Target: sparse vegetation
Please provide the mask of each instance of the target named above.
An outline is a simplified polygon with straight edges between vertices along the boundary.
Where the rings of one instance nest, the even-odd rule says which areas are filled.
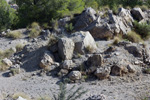
[[[142,37],[142,39],[148,39],[150,35],[150,25],[146,23],[139,23],[135,21],[134,24],[134,31]]]
[[[59,96],[54,95],[54,100],[75,100],[79,98],[87,92],[85,89],[84,91],[82,87],[77,88],[75,91],[73,91],[75,87],[75,85],[68,90],[67,91],[66,83],[62,83],[62,81],[59,85],[60,91],[58,95]]]
[[[21,51],[24,47],[24,45],[22,44],[17,44],[16,47],[17,52]]]
[[[132,42],[138,43],[142,41],[142,39],[140,35],[133,31],[130,32],[126,34],[128,35],[124,36],[126,37],[124,38]]]
[[[49,36],[50,40],[49,41],[48,46],[51,46],[57,43],[58,41],[58,37],[56,37],[56,36],[52,34],[52,35]]]
[[[149,9],[148,6],[144,5],[143,5],[139,7],[143,10],[141,11],[147,11]]]
[[[3,60],[0,60],[0,71],[4,71],[8,69],[10,67],[8,66],[1,61]]]
[[[88,53],[93,53],[94,52],[94,48],[89,45],[85,48]]]
[[[11,66],[8,66],[2,62],[2,59],[6,58],[10,56],[14,53],[12,49],[9,49],[5,51],[0,50],[0,70],[2,71],[6,70]]]
[[[119,37],[115,37],[113,43],[111,44],[116,45],[122,40],[119,38]]]
[[[67,24],[66,23],[65,28],[68,32],[72,32],[74,28],[71,22],[70,24]]]
[[[15,100],[20,96],[25,99],[30,100],[32,100],[28,97],[30,96],[28,96],[24,93],[19,92],[17,93],[16,93],[11,97]]]
[[[10,56],[15,52],[11,49],[8,49],[4,51],[0,51],[0,58],[2,59]]]
[[[18,39],[16,38],[21,38],[22,34],[22,33],[18,31],[14,31],[14,32],[7,33],[7,37],[9,38]]]
[[[40,35],[41,31],[41,29],[38,23],[34,22],[31,24],[31,29],[29,35],[30,38],[34,38]]]
[[[20,73],[20,69],[18,68],[19,69],[15,68],[11,68],[10,71],[10,72],[13,76]]]

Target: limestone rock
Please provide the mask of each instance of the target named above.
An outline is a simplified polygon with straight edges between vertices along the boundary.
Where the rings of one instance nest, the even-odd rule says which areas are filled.
[[[25,99],[20,96],[19,95],[18,99],[15,100],[28,100],[26,99]]]
[[[127,66],[128,71],[131,73],[135,73],[136,71],[136,70],[135,66],[134,66],[130,64]]]
[[[142,12],[141,8],[133,8],[131,11],[131,13],[134,19],[136,19],[136,20],[140,21],[145,18],[145,14]]]
[[[88,31],[86,32],[81,31],[79,32],[73,33],[72,37],[71,37],[75,44],[75,52],[80,54],[84,54],[85,53],[87,48],[91,49],[89,51],[92,53],[96,51],[97,49],[96,43],[94,39]]]
[[[72,60],[65,60],[62,65],[62,68],[65,69],[69,70],[73,68],[73,64]]]
[[[1,61],[8,66],[12,66],[13,63],[7,58],[5,58]]]
[[[62,59],[63,60],[68,60],[72,59],[73,54],[75,45],[74,44],[74,43],[71,39],[67,38],[61,38],[60,40],[59,38],[58,45],[59,50],[58,48],[59,55]]]
[[[73,80],[74,82],[76,80],[80,80],[82,75],[81,76],[81,72],[79,71],[73,71],[69,73],[69,79]]]
[[[62,77],[68,74],[69,71],[66,69],[61,69],[58,74],[58,76]]]
[[[86,27],[90,24],[95,20],[96,20],[97,16],[96,18],[96,11],[94,9],[90,8],[86,8],[82,13],[79,17],[78,15],[77,21],[75,25],[75,30],[78,31],[79,31]]]
[[[88,58],[87,62],[86,62],[88,66],[102,66],[103,62],[103,58],[101,54],[93,54],[92,56]]]
[[[110,26],[107,22],[106,20],[106,22],[104,21],[105,22],[101,21],[101,19],[99,16],[96,20],[84,29],[85,31],[89,31],[94,38],[97,39],[105,39],[112,38],[113,37],[113,33]]]
[[[43,68],[45,68],[52,65],[54,63],[54,59],[53,55],[49,52],[45,52],[40,63],[40,67]]]
[[[110,74],[110,67],[99,67],[101,68],[97,68],[95,74],[98,78],[99,79],[101,80],[104,79],[108,78]]]

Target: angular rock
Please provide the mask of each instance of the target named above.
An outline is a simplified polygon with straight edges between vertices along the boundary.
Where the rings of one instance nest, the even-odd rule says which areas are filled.
[[[94,54],[90,57],[89,57],[86,63],[87,65],[92,67],[93,66],[97,67],[98,66],[102,66],[103,62],[103,58],[101,54]]]
[[[69,73],[69,79],[75,81],[76,80],[80,80],[82,76],[80,71],[73,71]]]
[[[86,8],[82,13],[79,17],[78,15],[77,21],[74,28],[75,28],[76,31],[79,31],[83,29],[93,22],[95,19],[96,21],[97,16],[96,15],[96,11],[94,9],[90,8]]]
[[[107,79],[109,77],[110,73],[110,67],[99,67],[101,68],[97,68],[95,74],[96,75],[98,79],[102,80],[103,79]]]
[[[54,59],[53,55],[49,52],[45,52],[40,63],[40,67],[43,68],[45,68],[52,65],[54,63]]]
[[[72,59],[73,54],[75,45],[74,44],[74,43],[71,39],[67,38],[61,38],[60,40],[59,38],[58,45],[59,50],[58,48],[59,55],[62,59],[63,60],[68,60]]]
[[[84,54],[85,53],[87,48],[88,48],[92,51],[89,52],[94,53],[97,49],[96,43],[94,39],[88,31],[86,32],[81,31],[79,32],[73,33],[72,37],[71,37],[75,44],[75,52],[80,54]]]
[[[69,70],[73,68],[73,64],[72,60],[65,60],[62,65],[62,68],[65,69]]]
[[[5,58],[1,61],[8,66],[12,66],[13,63],[7,58]]]
[[[97,39],[106,39],[114,37],[113,36],[113,31],[111,29],[110,25],[106,22],[101,21],[101,19],[99,16],[95,21],[85,28],[84,31],[89,31],[94,38]]]
[[[127,68],[128,62],[124,61],[126,60],[121,60],[120,58],[120,61],[112,66],[111,69],[111,74],[114,75],[119,76],[123,76],[123,75],[128,73],[128,69]]]
[[[123,76],[124,73],[127,73],[127,69],[123,66],[113,65],[115,66],[112,66],[111,70],[111,74],[114,75],[119,76]]]
[[[137,72],[136,71],[136,70],[135,66],[134,66],[130,64],[127,66],[128,72],[133,73]]]
[[[134,55],[132,56],[138,57],[142,57],[142,51],[143,51],[141,47],[142,46],[140,46],[136,44],[128,44],[130,45],[126,45],[125,49],[130,53]]]
[[[140,21],[145,18],[145,14],[142,12],[141,8],[133,8],[131,11],[131,13],[134,19],[136,19],[136,20]]]
[[[69,71],[66,69],[61,69],[58,74],[58,76],[62,77],[67,75]]]
[[[132,25],[133,19],[129,11],[124,9],[125,8],[120,8],[119,11],[119,16],[113,15],[113,13],[109,13],[109,21],[111,24],[110,25],[113,32],[114,30],[115,34],[123,33],[121,34],[127,34],[130,30],[131,32],[131,28],[134,26]]]

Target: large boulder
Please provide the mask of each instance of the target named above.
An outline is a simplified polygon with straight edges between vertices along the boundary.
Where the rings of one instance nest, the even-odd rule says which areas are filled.
[[[69,79],[74,81],[79,80],[80,80],[82,76],[80,71],[73,71],[69,73]]]
[[[86,62],[87,67],[88,67],[86,71],[86,72],[90,74],[91,73],[95,72],[97,68],[103,67],[102,66],[103,62],[103,58],[101,54],[95,54],[91,56],[91,58],[90,56]]]
[[[82,14],[77,17],[77,21],[74,28],[75,28],[76,31],[79,31],[86,27],[90,24],[95,20],[96,20],[96,11],[94,9],[90,8],[86,8],[82,13]]]
[[[49,52],[47,52],[49,51],[45,52],[40,63],[40,67],[43,68],[47,68],[53,64],[54,63],[54,59],[53,55]]]
[[[71,39],[67,38],[61,38],[60,40],[59,38],[58,45],[58,51],[59,55],[62,59],[63,60],[68,60],[72,59],[73,54],[75,45],[74,44],[74,43]]]
[[[136,20],[140,21],[145,18],[145,14],[142,12],[141,8],[133,8],[131,11],[131,13],[134,19],[136,19]]]
[[[131,32],[131,28],[134,26],[132,25],[133,19],[131,15],[130,11],[123,8],[120,8],[119,10],[118,17],[117,15],[113,15],[113,13],[111,12],[109,12],[109,21],[112,31],[116,34],[122,33],[123,34],[127,34],[130,30]]]
[[[85,31],[89,31],[94,38],[97,39],[105,39],[112,38],[113,37],[113,33],[109,24],[103,20],[99,17],[94,21],[94,22],[84,29]]]
[[[101,54],[95,54],[90,57],[88,59],[86,63],[88,66],[102,66],[103,62],[103,58]]]
[[[94,53],[97,49],[97,47],[95,41],[89,32],[85,32],[81,31],[79,32],[73,33],[72,38],[73,42],[74,40],[75,46],[75,52],[77,53],[84,54],[87,48],[92,50],[90,52]]]

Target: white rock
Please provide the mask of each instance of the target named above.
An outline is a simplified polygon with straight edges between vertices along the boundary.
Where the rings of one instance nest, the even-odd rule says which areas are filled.
[[[8,66],[12,66],[12,62],[7,58],[3,59],[2,62]]]
[[[20,96],[19,95],[18,99],[15,100],[28,100],[26,99],[25,99]]]

